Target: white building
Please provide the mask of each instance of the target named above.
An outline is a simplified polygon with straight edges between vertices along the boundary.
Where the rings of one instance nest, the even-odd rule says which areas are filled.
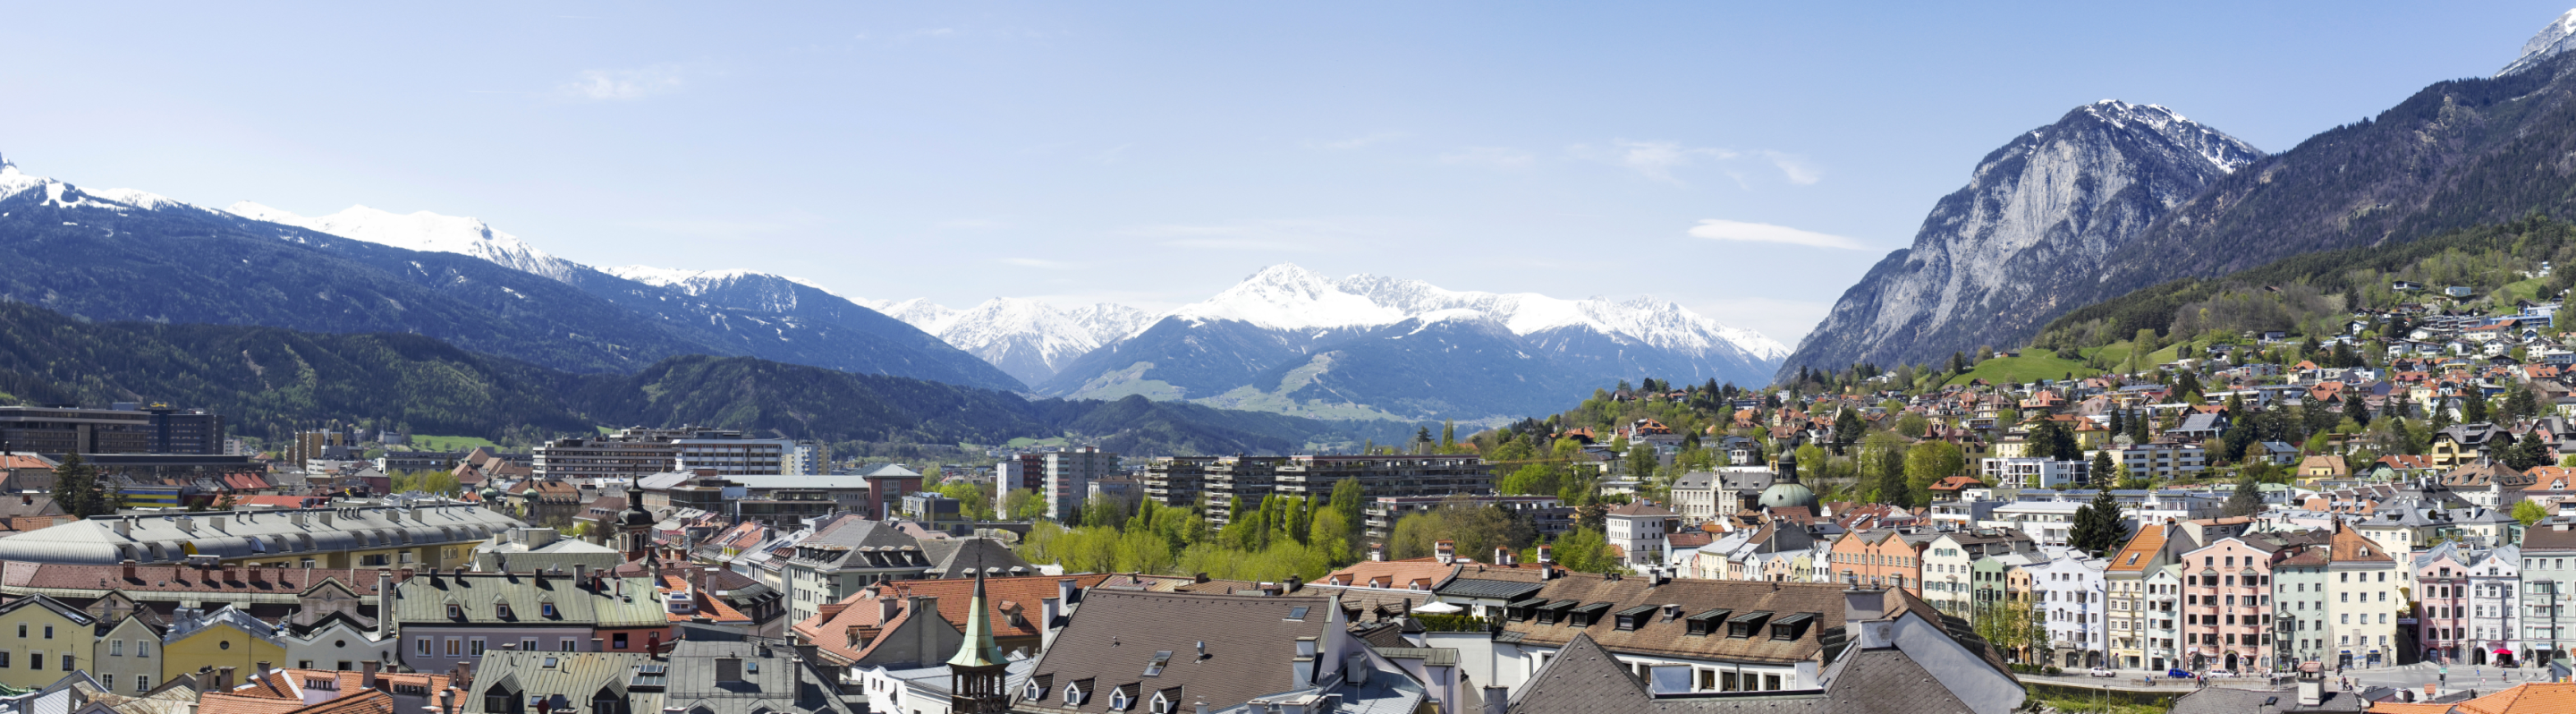
[[[2064,557],[2028,567],[2034,599],[2033,605],[2047,629],[2051,650],[2051,663],[2069,669],[2103,665],[2107,652],[2105,619],[2106,597],[2104,572],[2108,561],[2082,557]]]
[[[2074,486],[2088,484],[2090,480],[2090,463],[2082,460],[2062,461],[2029,457],[1987,458],[1981,460],[1982,481],[1995,488],[2034,489],[2055,488],[2062,485]]]
[[[1632,502],[1611,510],[1605,516],[1606,535],[1610,544],[1620,549],[1622,561],[1631,567],[1640,569],[1658,566],[1665,562],[1662,554],[1668,534],[1677,525],[1678,515],[1667,509],[1642,500]]]

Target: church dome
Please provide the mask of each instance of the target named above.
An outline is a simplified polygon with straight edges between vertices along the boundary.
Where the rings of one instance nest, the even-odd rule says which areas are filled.
[[[1764,490],[1758,497],[1758,506],[1765,508],[1805,507],[1812,508],[1817,504],[1817,497],[1813,490],[1801,483],[1789,482],[1775,484]]]
[[[619,522],[623,525],[631,527],[648,527],[657,523],[659,519],[655,517],[638,503],[633,503],[618,514]]]

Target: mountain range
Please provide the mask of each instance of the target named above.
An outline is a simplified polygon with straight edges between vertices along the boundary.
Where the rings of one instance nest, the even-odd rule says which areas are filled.
[[[1838,369],[1855,364],[1937,363],[1956,351],[2019,345],[2059,315],[2169,281],[2225,275],[2306,253],[2394,244],[2531,215],[2576,216],[2576,111],[2576,10],[2550,21],[2496,76],[2437,82],[2373,117],[2327,130],[2279,153],[2264,155],[2210,128],[2116,101],[2079,108],[2055,124],[2019,136],[1981,161],[1968,186],[1937,203],[1911,247],[1889,255],[1839,300],[1828,317],[1783,364],[1781,378],[1803,367]]]
[[[155,399],[208,408],[227,417],[234,433],[273,437],[326,421],[356,422],[423,434],[466,435],[524,442],[592,430],[595,425],[696,424],[835,444],[836,453],[900,452],[905,445],[936,446],[1067,436],[1129,454],[1220,454],[1352,449],[1367,438],[1386,443],[1411,435],[1411,425],[1380,422],[1338,424],[1281,415],[1136,399],[1114,401],[1026,399],[1017,394],[894,376],[859,374],[745,357],[674,356],[628,373],[573,373],[464,349],[426,336],[400,333],[316,333],[270,327],[77,320],[30,304],[0,301],[0,402],[90,404]]]
[[[1363,275],[1333,280],[1292,265],[1272,266],[1205,301],[1158,313],[1109,303],[1067,308],[1028,298],[996,298],[961,311],[923,300],[881,301],[847,297],[807,280],[751,271],[583,266],[472,218],[358,207],[311,217],[247,201],[215,210],[128,188],[91,190],[0,164],[0,254],[22,268],[0,279],[0,299],[27,302],[85,319],[270,326],[318,332],[410,332],[543,367],[578,372],[627,373],[678,355],[737,356],[1049,396],[1111,398],[1129,395],[1329,418],[1477,420],[1525,416],[1624,378],[1759,383],[1772,372],[1787,349],[1752,331],[1730,328],[1669,302],[1450,291],[1418,281]]]

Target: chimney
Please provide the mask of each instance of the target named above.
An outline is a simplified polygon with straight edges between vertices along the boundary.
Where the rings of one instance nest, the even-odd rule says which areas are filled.
[[[128,559],[121,561],[122,578],[129,583],[140,583],[137,573],[137,564],[135,560]]]
[[[317,512],[318,522],[321,527],[331,527],[333,518],[333,512],[328,510],[324,510]]]
[[[1051,629],[1060,615],[1061,602],[1060,598],[1041,598],[1041,615],[1043,619],[1040,625],[1042,629]]]
[[[130,537],[133,521],[132,517],[116,519],[114,522],[114,530],[119,536]]]
[[[2298,687],[2298,703],[2304,707],[2316,707],[2322,704],[2324,697],[2324,690],[2322,678],[2314,675],[2306,675],[2299,678]]]
[[[1505,714],[1508,706],[1509,692],[1508,687],[1494,686],[1484,686],[1482,692],[1483,714]]]
[[[439,711],[443,714],[454,714],[455,709],[454,705],[455,687],[449,687],[441,689],[439,697],[440,702]]]
[[[379,662],[372,660],[362,661],[362,689],[378,689],[379,681],[378,674]]]
[[[219,683],[220,691],[228,691],[234,688],[234,675],[236,668],[232,666],[224,666],[218,668],[219,676]]]
[[[1456,559],[1456,545],[1454,540],[1442,540],[1435,543],[1435,556],[1438,562],[1445,565],[1453,563]]]
[[[1373,562],[1382,562],[1388,559],[1384,543],[1371,543],[1369,546],[1369,560]]]
[[[1862,623],[1883,618],[1885,614],[1885,591],[1881,590],[1856,587],[1844,591],[1845,598],[1845,617],[1847,633],[1854,640],[1861,639],[1859,629]]]
[[[605,652],[604,642],[603,638],[594,637],[590,638],[591,648],[591,652]]]
[[[1060,603],[1068,607],[1078,602],[1080,593],[1077,579],[1059,579],[1058,584],[1058,596]]]
[[[1343,672],[1344,679],[1356,685],[1365,686],[1369,681],[1373,669],[1370,665],[1368,655],[1363,652],[1352,652],[1347,656]]]
[[[1554,562],[1552,554],[1553,546],[1548,544],[1537,545],[1537,562],[1543,564],[1550,564]]]

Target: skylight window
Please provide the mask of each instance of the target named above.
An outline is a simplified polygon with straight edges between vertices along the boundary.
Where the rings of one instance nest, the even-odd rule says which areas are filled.
[[[1292,609],[1286,620],[1304,620],[1310,610],[1310,606],[1297,606]]]
[[[1168,663],[1172,655],[1172,651],[1157,651],[1142,676],[1159,676]]]

